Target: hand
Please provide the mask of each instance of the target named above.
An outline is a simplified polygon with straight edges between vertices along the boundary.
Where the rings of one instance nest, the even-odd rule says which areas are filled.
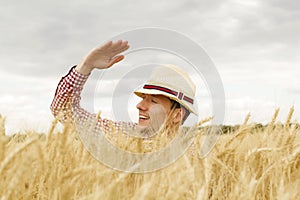
[[[82,62],[81,64],[76,67],[76,69],[79,73],[87,75],[91,73],[92,70],[96,68],[99,69],[105,69],[110,67],[116,63],[124,59],[124,55],[118,55],[123,52],[129,48],[128,42],[127,41],[117,40],[119,41],[115,42],[110,41],[103,45],[91,51]]]

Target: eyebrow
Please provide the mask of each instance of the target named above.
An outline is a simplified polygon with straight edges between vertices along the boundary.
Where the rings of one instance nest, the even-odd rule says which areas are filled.
[[[153,98],[160,100],[159,96],[161,95],[150,94],[152,95],[149,95]]]

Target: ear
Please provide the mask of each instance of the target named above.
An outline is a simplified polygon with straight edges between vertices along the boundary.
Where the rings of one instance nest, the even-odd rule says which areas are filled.
[[[176,108],[174,112],[173,122],[176,123],[178,123],[182,121],[184,116],[185,116],[185,114],[186,110],[182,108]]]

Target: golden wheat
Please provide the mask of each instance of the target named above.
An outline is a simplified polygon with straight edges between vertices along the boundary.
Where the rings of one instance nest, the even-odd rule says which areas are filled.
[[[300,195],[300,134],[299,125],[290,121],[295,108],[291,108],[284,126],[276,121],[279,109],[275,111],[273,118],[267,127],[258,127],[253,124],[248,125],[249,113],[240,128],[220,136],[213,150],[205,158],[200,159],[198,155],[207,130],[209,126],[199,128],[192,144],[186,152],[174,163],[155,172],[139,174],[120,172],[107,167],[94,159],[84,147],[73,126],[67,125],[62,132],[56,131],[57,120],[54,120],[48,132],[42,136],[29,131],[24,135],[5,136],[5,118],[0,115],[0,199],[147,199],[297,199]],[[132,151],[135,147],[137,152],[144,151],[142,141],[134,141],[117,134],[116,144],[121,146],[130,145]],[[208,118],[201,121],[200,125],[212,119]]]

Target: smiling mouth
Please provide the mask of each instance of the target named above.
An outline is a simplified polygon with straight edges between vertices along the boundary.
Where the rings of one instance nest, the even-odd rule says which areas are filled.
[[[145,121],[150,119],[150,117],[145,115],[139,115],[139,120],[141,121]]]

